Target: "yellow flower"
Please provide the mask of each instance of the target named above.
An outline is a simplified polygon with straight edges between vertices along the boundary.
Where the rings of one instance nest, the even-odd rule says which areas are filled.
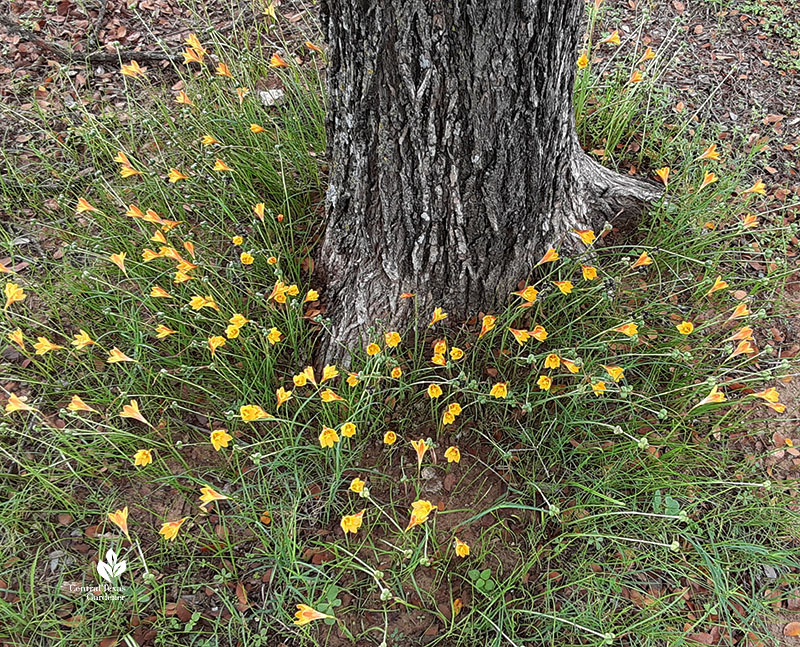
[[[255,123],[251,123],[250,126],[250,131],[255,134],[265,132],[265,129],[260,125]]]
[[[175,334],[177,331],[173,330],[162,324],[160,324],[155,329],[157,333],[157,338],[164,338],[171,334]]]
[[[322,431],[319,435],[319,442],[322,448],[327,448],[325,447],[332,448],[334,445],[334,443],[339,442],[339,437],[337,433],[334,429],[327,427],[323,427]]]
[[[206,509],[211,502],[223,500],[227,500],[229,498],[222,494],[217,492],[209,486],[205,486],[201,488],[201,494],[200,499],[202,502],[201,509]]]
[[[599,396],[606,391],[606,385],[604,381],[599,381],[592,384],[592,389],[595,395]]]
[[[209,307],[216,310],[220,310],[219,309],[212,296],[200,296],[196,295],[190,298],[189,304],[193,310],[199,310],[205,307]]]
[[[4,293],[6,300],[4,310],[14,303],[23,301],[27,296],[23,288],[12,282],[5,284]]]
[[[5,409],[5,413],[9,414],[16,411],[31,411],[35,410],[31,406],[26,404],[24,400],[27,400],[27,398],[22,399],[12,392],[9,396]]]
[[[598,42],[601,44],[607,44],[620,45],[621,40],[620,39],[620,35],[618,30],[614,30],[610,35],[603,39]]]
[[[281,405],[288,401],[292,396],[292,391],[287,391],[281,386],[276,392],[277,401],[277,405],[276,409],[279,409]]]
[[[396,433],[392,431],[387,431],[384,435],[383,440],[384,444],[392,446],[396,442],[397,438]]]
[[[622,379],[624,379],[624,368],[617,366],[609,366],[603,365],[603,367],[612,379],[616,382],[618,382]]]
[[[504,382],[500,382],[493,385],[490,391],[490,395],[498,399],[505,398],[507,397],[507,384]]]
[[[670,171],[670,167],[663,167],[656,170],[655,172],[661,180],[665,187],[668,185],[668,180]]]
[[[177,183],[178,181],[188,179],[188,176],[175,168],[171,168],[168,175],[168,181],[171,183]]]
[[[401,341],[401,337],[400,334],[394,331],[386,333],[384,337],[386,342],[387,346],[393,348],[398,346]]]
[[[443,426],[454,423],[456,417],[450,410],[446,410],[443,414],[442,421]]]
[[[126,355],[115,346],[108,354],[107,363],[130,362],[134,362],[137,361],[131,358]]]
[[[536,325],[532,331],[531,330],[529,335],[541,342],[543,342],[548,338],[548,333],[544,327],[540,325]]]
[[[240,416],[243,421],[248,422],[253,422],[263,420],[271,417],[271,415],[258,405],[245,405],[240,408]]]
[[[580,370],[580,366],[576,363],[570,360],[564,358],[560,358],[562,364],[566,367],[569,372],[573,374],[577,374]]]
[[[153,286],[150,293],[150,296],[156,298],[172,298],[172,296],[165,290],[159,286]]]
[[[434,311],[431,322],[429,323],[429,327],[432,326],[438,322],[445,319],[448,315],[442,311],[442,308],[438,307],[434,309]]]
[[[174,541],[181,527],[188,518],[187,516],[179,520],[163,523],[161,528],[158,533],[163,536],[166,541]]]
[[[374,343],[370,343],[367,348],[366,351],[369,356],[374,356],[380,353],[382,351],[381,350],[380,346]]]
[[[90,345],[94,345],[96,342],[83,330],[79,328],[79,332],[74,335],[74,340],[70,343],[77,348],[75,349],[81,350]]]
[[[321,393],[321,398],[324,402],[343,401],[343,398],[339,396],[334,392],[330,389],[327,389]]]
[[[151,426],[147,420],[140,412],[137,400],[132,399],[128,405],[124,405],[119,417],[135,419],[149,426]]]
[[[514,336],[518,343],[521,345],[525,344],[530,338],[530,334],[529,331],[523,329],[521,330],[509,328],[509,330]]]
[[[126,178],[133,176],[142,174],[141,171],[137,170],[132,167],[128,166],[123,166],[120,170],[121,177]]]
[[[267,338],[270,344],[274,345],[281,341],[282,333],[276,327],[271,328]]]
[[[746,190],[742,191],[742,195],[753,193],[763,195],[766,193],[766,186],[760,178],[756,183]]]
[[[152,451],[147,449],[141,449],[136,452],[134,456],[134,465],[144,467],[153,462]]]
[[[640,71],[641,70],[635,69],[637,70],[634,70],[629,79],[629,83],[631,84],[640,82],[643,80],[643,76]]]
[[[482,325],[481,329],[479,333],[478,339],[480,339],[486,334],[490,331],[495,328],[496,322],[496,317],[491,315],[485,315],[482,320]]]
[[[201,143],[205,146],[209,146],[221,143],[216,138],[210,135],[204,135],[201,139]],[[223,65],[225,64],[220,64]]]
[[[264,222],[265,204],[263,203],[257,203],[251,208],[260,221]]]
[[[349,373],[346,381],[349,386],[354,387],[360,382],[359,378],[358,378],[357,374],[353,373]]]
[[[452,360],[456,361],[460,359],[464,356],[464,351],[460,348],[456,347],[452,347],[450,351],[450,356]]]
[[[225,332],[227,339],[237,339],[240,334],[240,327],[235,325],[231,324],[225,328]]]
[[[322,379],[321,377],[320,384],[325,382],[338,376],[339,372],[335,365],[326,365],[323,369]]]
[[[308,379],[304,372],[293,376],[293,382],[296,387],[303,387],[308,383]]]
[[[444,455],[448,462],[448,463],[452,462],[459,463],[461,456],[459,448],[455,446],[451,446],[446,450]]]
[[[80,411],[100,413],[93,408],[88,405],[77,395],[73,395],[71,401],[67,406],[67,410],[75,412]]]
[[[511,293],[516,296],[518,296],[525,300],[529,305],[535,302],[538,296],[538,291],[532,286],[526,286],[525,288],[519,291]]]
[[[589,59],[586,53],[587,52],[583,52],[576,62],[578,69],[585,69],[589,64]]]
[[[218,429],[211,432],[210,437],[210,441],[215,450],[218,451],[222,448],[227,448],[230,442],[233,438],[227,431],[226,429]]]
[[[646,266],[652,264],[653,260],[649,256],[647,251],[643,251],[635,262],[631,266],[632,269],[642,266]]]
[[[446,359],[445,359],[443,354],[439,354],[437,353],[432,356],[431,360],[434,364],[442,366],[446,365]]]
[[[208,345],[211,352],[212,357],[214,356],[217,349],[227,344],[225,337],[221,336],[213,336],[208,339]]]
[[[568,280],[563,281],[555,281],[554,283],[563,294],[570,294],[573,288],[572,282]]]
[[[593,280],[597,278],[597,269],[592,266],[581,265],[582,271],[582,275],[585,280]]]
[[[231,241],[233,245],[238,246],[242,245],[244,241],[243,237],[239,235],[237,235],[232,237]]]
[[[440,397],[442,394],[442,390],[440,386],[436,384],[430,384],[428,388],[427,387],[427,392],[428,396],[432,399]]]
[[[741,354],[750,354],[756,352],[756,350],[753,346],[749,340],[743,340],[739,342],[736,348],[733,352],[729,357],[729,359],[737,356]]]
[[[355,535],[362,525],[365,509],[363,509],[355,515],[343,516],[341,520],[340,525],[345,535],[349,532]]]
[[[36,350],[36,355],[43,355],[51,351],[52,351],[64,348],[51,342],[45,337],[40,336],[36,338],[38,342],[33,345]]]
[[[121,252],[119,253],[113,253],[107,258],[116,265],[124,272],[126,272],[125,265],[126,252]]]
[[[461,414],[462,410],[462,409],[461,405],[456,402],[452,402],[448,407],[448,410],[452,415],[457,416]]]
[[[552,378],[546,375],[542,375],[537,379],[537,384],[540,389],[545,391],[549,391],[552,385]]]
[[[545,358],[544,368],[549,369],[554,369],[559,367],[561,362],[560,357],[556,354],[551,353]]]
[[[347,422],[342,425],[341,430],[342,436],[350,438],[355,435],[357,429],[355,423]]]
[[[591,230],[580,230],[572,229],[572,232],[576,234],[582,241],[585,245],[591,245],[595,242],[596,238],[595,233]]]
[[[415,451],[417,456],[418,462],[418,469],[421,464],[424,456],[428,449],[428,446],[426,441],[422,439],[416,440],[410,442]]]
[[[712,287],[706,294],[706,296],[709,296],[715,292],[729,287],[728,283],[724,281],[719,274]]]
[[[237,327],[241,327],[250,322],[250,320],[240,314],[236,313],[229,320],[230,324]]]
[[[780,397],[779,393],[775,387],[771,387],[767,389],[753,394],[751,394],[755,397],[760,398],[768,402],[775,403],[779,401]]]
[[[751,314],[751,313],[746,303],[742,302],[737,305],[734,310],[732,315],[729,317],[728,321],[733,319],[747,316]]]
[[[206,54],[207,50],[203,48],[203,47],[198,38],[194,33],[190,33],[185,42],[188,46],[194,50],[197,54],[201,56]]]
[[[403,373],[401,368],[399,367],[394,367],[391,372],[391,377],[395,379],[399,379],[402,375]]]
[[[303,626],[315,620],[329,618],[333,618],[334,616],[329,615],[319,612],[304,604],[298,604],[297,607],[298,610],[295,615],[294,625]]]
[[[684,335],[688,335],[692,333],[694,329],[694,323],[686,321],[682,321],[680,324],[676,325],[676,328],[680,334]]]
[[[356,493],[361,493],[364,489],[365,485],[365,481],[357,477],[350,482],[349,488],[350,490]]]
[[[418,500],[412,503],[412,511],[409,523],[406,530],[408,530],[427,521],[430,513],[434,508],[430,501],[424,500]]]
[[[554,248],[550,248],[536,265],[537,266],[546,263],[555,261],[560,258],[558,252]]]
[[[470,553],[470,547],[464,542],[460,540],[456,536],[455,541],[455,549],[456,553],[459,557],[463,558],[467,557]]]
[[[629,337],[632,337],[638,333],[638,328],[637,324],[633,323],[627,323],[613,329],[614,332],[619,332]]]
[[[129,513],[127,505],[122,510],[118,509],[112,513],[107,513],[107,516],[110,521],[123,531],[124,534],[130,539],[127,521]]]
[[[175,102],[182,105],[193,106],[194,104],[188,96],[185,91],[181,90],[176,97]]]
[[[269,65],[274,68],[281,67],[288,67],[288,63],[277,53],[275,53],[271,56]]]
[[[655,53],[652,49],[651,47],[647,47],[644,53],[640,59],[639,62],[643,62],[655,58],[656,54]]]
[[[254,258],[251,253],[246,252],[242,252],[240,255],[240,260],[242,264],[246,265],[250,265],[254,262]]]
[[[224,172],[233,170],[221,159],[216,159],[215,163],[212,169],[217,172]]]

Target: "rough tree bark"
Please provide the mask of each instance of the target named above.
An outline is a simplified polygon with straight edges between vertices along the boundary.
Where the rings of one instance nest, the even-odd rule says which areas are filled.
[[[561,241],[570,228],[595,229],[661,195],[654,185],[608,171],[582,152],[575,133],[572,94],[584,0],[323,0],[322,19],[329,47],[328,153],[331,164],[325,233],[316,264],[325,283],[332,334],[322,349],[327,358],[342,358],[345,347],[357,345],[367,328],[380,319],[388,329],[401,329],[413,316],[413,302],[399,298],[404,291],[417,293],[417,304],[427,317],[434,306],[441,306],[455,321],[503,306],[519,280],[527,278],[547,247]]]

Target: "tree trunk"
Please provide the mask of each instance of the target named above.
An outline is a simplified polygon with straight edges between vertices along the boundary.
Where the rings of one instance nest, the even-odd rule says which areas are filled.
[[[439,305],[456,321],[464,321],[478,312],[502,308],[519,280],[524,280],[549,246],[570,245],[569,229],[595,229],[661,195],[653,185],[608,171],[585,155],[575,135],[572,95],[584,0],[323,0],[322,19],[329,46],[328,150],[331,167],[325,234],[318,256],[333,331],[322,352],[329,358],[342,359],[346,348],[362,344],[365,331],[379,320],[385,329],[401,329],[410,322],[415,304],[400,293],[413,292],[424,318]]]

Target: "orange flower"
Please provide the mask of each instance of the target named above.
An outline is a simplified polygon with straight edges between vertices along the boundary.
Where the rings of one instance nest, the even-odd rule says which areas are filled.
[[[38,342],[33,345],[36,350],[36,355],[43,355],[50,351],[54,351],[59,349],[63,349],[63,347],[50,342],[46,337],[40,336],[36,338]]]
[[[540,389],[545,391],[549,391],[552,385],[552,380],[549,376],[541,375],[537,381],[537,385]]]
[[[747,303],[743,302],[737,305],[734,310],[732,315],[729,317],[728,321],[733,319],[747,316],[751,314],[749,309]]]
[[[343,398],[339,396],[334,392],[330,389],[327,389],[321,393],[321,399],[325,402],[343,401]]]
[[[321,48],[315,45],[311,42],[309,41],[305,41],[305,45],[309,50],[320,53],[323,51]]]
[[[482,318],[482,326],[479,334],[478,339],[482,338],[485,334],[494,329],[496,320],[496,316],[487,315]]]
[[[712,172],[706,172],[702,183],[698,190],[702,190],[705,187],[717,181],[718,177]]]
[[[168,181],[171,183],[176,183],[181,180],[185,180],[188,179],[188,176],[175,168],[170,168],[168,176]]]
[[[125,76],[133,78],[144,77],[146,74],[146,67],[140,67],[137,61],[132,60],[127,64],[122,64],[121,69],[121,73]]]
[[[525,300],[529,304],[535,302],[538,296],[538,291],[532,286],[526,286],[525,288],[519,291],[511,293],[516,296],[519,296]]]
[[[435,307],[432,319],[428,327],[432,326],[438,322],[448,317],[447,313],[444,313],[440,307]]]
[[[720,274],[716,279],[711,289],[707,292],[705,296],[709,296],[715,292],[729,287],[728,283],[723,280]]]
[[[391,377],[395,379],[399,379],[402,375],[403,373],[401,368],[399,367],[394,367],[391,372]]]
[[[661,180],[665,187],[668,185],[668,179],[670,172],[670,167],[662,167],[655,171],[658,176]]]
[[[566,367],[569,372],[573,374],[577,374],[580,370],[580,366],[576,363],[570,360],[564,358],[560,358],[562,364]]]
[[[256,123],[251,123],[250,126],[250,131],[255,134],[265,132],[265,128],[264,128],[260,125]]]
[[[647,47],[646,50],[642,56],[639,60],[640,63],[655,58],[656,54],[655,53],[652,49],[651,47]]]
[[[91,212],[98,211],[98,209],[89,203],[85,198],[82,197],[78,199],[77,204],[75,209],[75,213],[78,214],[86,212]]]
[[[277,401],[277,405],[276,409],[279,409],[281,405],[291,399],[292,395],[292,391],[287,391],[281,386],[276,392]]]
[[[155,329],[157,333],[157,338],[164,338],[171,334],[175,334],[177,331],[173,330],[162,324],[159,324]]]
[[[609,366],[603,365],[603,367],[612,379],[616,382],[618,382],[622,379],[624,379],[624,368],[617,366]]]
[[[4,295],[6,299],[4,309],[7,309],[14,303],[23,301],[27,296],[23,288],[12,282],[8,282],[4,288]]]
[[[10,393],[7,403],[5,406],[5,413],[9,414],[16,411],[32,411],[35,409],[24,402],[28,398],[19,398],[15,393]]]
[[[739,342],[736,348],[733,352],[729,357],[729,359],[737,356],[741,354],[751,354],[755,352],[755,349],[749,340],[743,340]]]
[[[130,362],[134,362],[137,361],[131,358],[126,355],[115,346],[108,354],[107,363]]]
[[[587,52],[583,52],[579,58],[577,59],[576,64],[579,69],[585,69],[589,64],[589,59],[586,53]]]
[[[216,67],[216,75],[231,78],[233,78],[229,66],[225,63],[219,62]]]
[[[190,33],[186,40],[183,42],[191,48],[201,56],[207,54],[207,50],[203,47],[197,36],[193,33]]]
[[[779,401],[780,397],[779,393],[775,387],[771,387],[767,389],[753,394],[751,394],[755,397],[760,398],[768,402],[775,403]]]
[[[416,293],[411,293],[405,292],[400,295],[400,298],[403,299],[414,298],[416,295]]]
[[[274,68],[281,67],[288,67],[288,63],[277,53],[274,53],[271,57],[269,66]]]
[[[643,76],[639,70],[635,69],[631,75],[629,79],[629,84],[632,84],[640,82],[643,80]]]
[[[529,331],[523,329],[521,330],[517,329],[509,328],[509,330],[514,336],[518,343],[521,345],[525,344],[530,338],[531,336]]]
[[[556,261],[560,258],[558,252],[554,248],[550,248],[540,260],[536,265],[537,266],[541,265],[545,263]]]
[[[188,518],[187,516],[179,520],[163,523],[161,528],[158,533],[163,536],[166,541],[174,541],[181,527]]]
[[[559,367],[561,362],[560,358],[557,354],[551,353],[545,358],[544,369],[554,369]]]
[[[631,268],[636,268],[642,266],[646,266],[652,264],[653,260],[649,256],[647,251],[643,251],[638,258],[632,265]]]
[[[540,325],[536,325],[532,331],[530,331],[530,335],[536,339],[540,342],[544,342],[548,337],[548,333],[544,327]]]
[[[107,513],[108,519],[119,528],[120,528],[125,535],[130,539],[127,521],[129,513],[127,505],[122,510],[118,509],[112,513]]]
[[[445,452],[445,458],[447,459],[448,463],[452,462],[459,463],[461,456],[459,448],[455,446],[450,446]]]
[[[135,419],[149,426],[152,426],[140,412],[138,402],[134,399],[132,399],[129,404],[123,406],[122,411],[119,415],[124,418],[128,418]]]
[[[372,343],[367,346],[367,347],[366,351],[369,356],[374,356],[380,353],[381,352],[381,348],[378,344]]]
[[[195,50],[187,48],[181,53],[184,58],[184,64],[187,65],[192,62],[200,64],[204,63],[203,62],[203,54],[198,54]]]
[[[751,214],[747,214],[743,219],[742,223],[744,228],[753,228],[759,226],[759,221],[757,217]]]
[[[302,626],[316,620],[334,617],[320,612],[319,612],[304,604],[298,604],[297,607],[298,610],[295,615],[295,620],[293,621],[295,625]]]
[[[176,103],[189,106],[195,105],[185,92],[186,91],[180,90],[176,98]]]
[[[613,329],[614,332],[619,332],[629,337],[632,337],[638,333],[638,327],[636,323],[629,322]]]
[[[387,346],[394,348],[394,347],[398,346],[401,341],[401,337],[398,332],[391,331],[393,332],[387,332],[384,337],[386,342]]]
[[[600,396],[607,390],[605,382],[601,381],[592,384],[591,387],[593,392],[596,396]]]
[[[503,399],[507,397],[508,393],[507,387],[507,383],[503,382],[500,382],[493,385],[490,391],[490,395],[498,399]]]
[[[723,392],[719,391],[718,386],[715,385],[712,389],[708,396],[707,396],[697,404],[693,408],[713,403],[720,403],[726,401],[726,398]]]
[[[743,191],[742,190],[742,195],[749,194],[755,194],[764,195],[766,192],[766,186],[760,178],[758,181],[749,188]]]
[[[217,492],[209,486],[201,487],[201,494],[200,499],[202,502],[200,508],[205,510],[209,504],[215,501],[227,500],[229,497]]]
[[[595,233],[591,230],[580,230],[572,229],[572,232],[576,234],[581,239],[583,243],[587,245],[591,245],[595,242],[596,238]]]
[[[172,296],[165,290],[159,286],[153,286],[150,293],[150,296],[156,298],[172,298]]]
[[[232,168],[227,165],[224,161],[220,159],[216,159],[212,170],[219,172],[232,171]]]
[[[717,161],[721,159],[719,152],[718,153],[716,144],[712,144],[696,159],[698,160],[709,159]]]
[[[205,146],[209,146],[221,143],[216,138],[212,136],[207,134],[208,135],[204,135],[201,139],[201,143]]]
[[[189,303],[190,307],[194,310],[199,310],[205,307],[209,307],[218,311],[219,309],[212,296],[205,296],[195,295],[191,297]]]
[[[585,280],[592,280],[596,279],[598,275],[595,267],[591,266],[581,265],[582,271],[582,275]]]
[[[620,35],[618,30],[614,30],[610,35],[603,39],[599,41],[599,44],[607,44],[605,43],[616,45],[620,45],[621,41],[620,39]]]
[[[23,351],[26,350],[23,333],[19,327],[13,331],[7,334],[7,338],[11,341],[17,344]]]
[[[421,439],[417,440],[411,441],[411,444],[415,451],[417,456],[418,462],[418,470],[421,465],[423,458],[425,454],[429,448],[425,440]]]

